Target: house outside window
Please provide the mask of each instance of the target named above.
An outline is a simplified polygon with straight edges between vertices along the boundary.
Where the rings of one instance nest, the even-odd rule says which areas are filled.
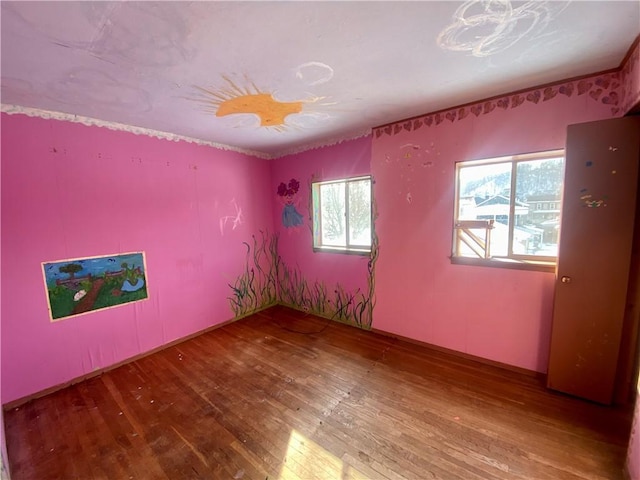
[[[339,180],[312,183],[313,223],[313,247],[315,251],[328,251],[367,254],[371,251],[372,237],[372,189],[370,176],[366,176]]]
[[[557,259],[562,189],[564,172],[564,150],[553,150],[544,152],[481,160],[460,162],[456,164],[456,194],[452,262],[459,263],[505,266],[553,267]]]

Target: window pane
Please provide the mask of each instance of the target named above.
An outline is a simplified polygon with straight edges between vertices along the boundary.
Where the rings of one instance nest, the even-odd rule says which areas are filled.
[[[461,167],[459,171],[459,183],[458,220],[494,220],[494,227],[490,234],[490,250],[491,256],[506,256],[508,251],[511,175],[512,163],[507,163]],[[478,257],[469,250],[462,250],[461,255]],[[516,207],[516,217],[520,214],[526,213]]]
[[[361,180],[349,182],[348,187],[349,192],[348,196],[349,208],[349,244],[359,246],[371,246],[371,184],[369,179]]]
[[[518,162],[516,173],[516,204],[527,209],[527,214],[516,217],[513,248],[515,254],[543,256],[557,256],[560,219],[561,198],[564,164],[563,158],[554,158],[550,159]]]
[[[321,240],[323,245],[334,246],[346,246],[346,233],[345,204],[345,183],[336,183],[324,184],[320,186],[321,222]]]

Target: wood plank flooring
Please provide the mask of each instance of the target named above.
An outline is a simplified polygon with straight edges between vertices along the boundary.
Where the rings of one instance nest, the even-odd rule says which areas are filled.
[[[529,479],[621,479],[630,419],[628,411],[604,407],[545,390],[541,380],[321,319],[281,307],[274,307],[4,413],[12,480],[81,479],[272,479]]]

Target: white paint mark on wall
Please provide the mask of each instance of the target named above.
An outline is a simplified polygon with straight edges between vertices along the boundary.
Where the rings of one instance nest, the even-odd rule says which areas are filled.
[[[235,213],[231,215],[227,215],[220,218],[219,223],[221,233],[222,237],[224,234],[224,230],[228,222],[230,222],[233,231],[244,223],[242,208],[238,206],[234,198],[230,203],[234,209]]]
[[[413,143],[408,143],[401,146],[400,145],[400,149],[402,149],[408,147],[412,148],[416,150],[420,149],[420,145],[412,144]]]

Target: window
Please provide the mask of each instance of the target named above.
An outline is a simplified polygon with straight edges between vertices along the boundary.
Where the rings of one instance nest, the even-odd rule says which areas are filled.
[[[564,150],[553,151],[456,163],[456,200],[452,262],[457,263],[468,263],[514,265],[528,265],[545,268],[554,266],[557,258],[560,218],[561,197],[564,171]]]
[[[371,176],[332,181],[312,183],[314,250],[329,251],[341,251],[359,253],[367,253],[371,252],[372,234]]]

